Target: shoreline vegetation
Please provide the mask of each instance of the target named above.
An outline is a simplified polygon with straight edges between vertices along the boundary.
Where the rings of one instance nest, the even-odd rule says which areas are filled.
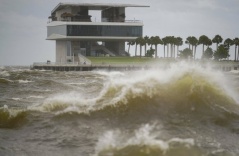
[[[198,46],[202,46],[201,57],[201,59],[216,60],[220,61],[221,60],[229,60],[230,55],[229,54],[230,48],[234,47],[235,49],[234,57],[234,61],[239,61],[239,40],[238,36],[233,39],[228,38],[224,40],[223,39],[220,35],[216,35],[211,39],[205,35],[202,35],[198,38],[194,37],[196,36],[191,36],[187,37],[185,41],[180,37],[168,36],[161,38],[158,36],[154,36],[148,37],[150,36],[139,37],[132,41],[127,41],[128,49],[127,51],[129,55],[130,47],[134,45],[135,45],[135,56],[139,55],[140,59],[142,56],[158,58],[158,52],[159,54],[158,47],[160,45],[164,47],[163,54],[163,58],[175,58],[186,59],[190,58],[194,60],[196,60],[196,56],[198,52],[197,49]],[[188,45],[188,48],[182,49],[184,50],[179,50],[179,47],[183,45],[184,43]],[[211,48],[212,44],[216,44],[216,48],[214,49]],[[138,47],[139,45],[139,50],[137,49]],[[159,52],[162,53],[162,51]]]
[[[166,66],[171,63],[175,63],[180,61],[184,61],[203,65],[203,66],[211,64],[214,67],[222,69],[227,68],[230,70],[239,70],[239,38],[232,39],[228,38],[223,42],[223,38],[219,35],[215,35],[214,39],[211,39],[204,35],[203,35],[198,38],[191,36],[187,37],[185,41],[180,37],[168,36],[161,39],[159,36],[143,37],[139,37],[132,41],[127,41],[128,49],[128,56],[111,56],[104,52],[99,53],[99,56],[88,56],[84,58],[90,63],[71,62],[63,63],[46,62],[35,63],[30,67],[31,69],[62,70],[77,70],[81,71],[88,70],[83,68],[87,67],[91,69],[96,68],[107,68],[107,66],[114,66],[120,68],[128,66],[149,66],[153,67],[158,66]],[[229,60],[230,55],[229,54],[230,48],[235,47],[235,55],[233,60]],[[132,45],[135,45],[135,52],[134,56],[130,56],[129,50]],[[183,45],[184,43],[188,45],[188,47],[182,50],[179,50],[179,47]],[[197,47],[202,45],[202,52],[197,52]],[[164,46],[163,51],[158,51],[158,46]],[[216,44],[216,48],[214,50],[210,47],[212,44]],[[200,59],[195,57],[197,53],[201,54]],[[164,55],[161,57],[157,56],[160,53]],[[62,69],[58,69],[59,66]]]
[[[203,64],[208,63],[219,65],[228,64],[238,64],[239,66],[239,62],[236,62],[232,60],[223,60],[219,61],[211,60],[203,60],[199,59],[195,60],[185,59],[165,58],[160,58],[138,57],[86,57],[91,61],[92,65],[146,65],[161,64],[165,64],[174,63],[178,62],[183,61],[194,63],[199,63]]]

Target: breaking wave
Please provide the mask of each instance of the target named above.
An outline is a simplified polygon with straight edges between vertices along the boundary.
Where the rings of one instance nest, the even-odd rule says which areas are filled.
[[[123,73],[99,73],[106,76],[106,80],[102,90],[100,90],[98,96],[94,97],[87,97],[83,94],[78,92],[72,92],[53,96],[47,99],[40,106],[30,109],[37,109],[46,112],[53,112],[57,114],[71,113],[74,112],[82,114],[93,114],[99,112],[103,112],[103,113],[122,110],[122,111],[129,110],[134,110],[142,108],[147,108],[150,112],[161,108],[185,112],[193,112],[206,113],[210,114],[213,109],[217,109],[224,112],[231,111],[235,107],[237,107],[237,94],[232,89],[227,86],[228,82],[224,78],[222,73],[214,71],[209,68],[204,68],[194,64],[181,63],[177,64],[173,64],[169,69],[163,70],[153,70],[122,74]]]
[[[12,81],[4,78],[0,78],[0,84],[6,84],[14,82]]]
[[[5,77],[11,76],[10,75],[8,71],[7,71],[0,71],[0,76]]]
[[[27,111],[15,109],[11,109],[6,105],[5,105],[1,108],[0,109],[0,128],[14,128],[18,127],[22,125],[26,122]]]
[[[172,156],[170,155],[185,156],[185,155],[196,156],[203,155],[203,151],[200,150],[195,144],[194,139],[188,138],[184,139],[178,138],[173,138],[166,140],[161,139],[160,131],[155,131],[155,125],[146,124],[141,127],[133,132],[133,135],[129,132],[117,130],[109,131],[105,132],[99,139],[95,149],[95,156],[115,155],[119,155],[130,156],[134,155],[151,156]]]

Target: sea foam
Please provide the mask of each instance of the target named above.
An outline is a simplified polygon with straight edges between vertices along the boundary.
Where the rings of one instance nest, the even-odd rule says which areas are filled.
[[[184,139],[178,138],[174,138],[166,140],[164,140],[160,139],[160,131],[159,133],[156,127],[156,124],[145,124],[140,127],[140,128],[135,130],[132,135],[127,133],[129,132],[120,130],[119,129],[105,132],[98,140],[98,142],[95,148],[95,155],[103,155],[105,154],[110,155],[114,153],[119,153],[122,151],[128,151],[123,149],[131,148],[133,150],[134,148],[139,149],[139,150],[144,148],[147,147],[145,151],[139,151],[142,153],[148,153],[148,154],[152,151],[164,154],[169,150],[175,146],[175,145],[172,144],[178,144],[187,148],[189,148],[196,145],[195,144],[194,139],[188,138]]]
[[[96,111],[101,110],[108,106],[113,107],[117,106],[119,104],[128,104],[128,102],[138,98],[146,98],[151,99],[155,97],[168,96],[167,98],[173,98],[172,92],[173,93],[175,89],[185,93],[181,93],[185,98],[191,94],[204,94],[204,89],[207,89],[207,91],[214,96],[218,95],[227,96],[238,102],[238,97],[236,92],[232,88],[228,87],[229,82],[225,77],[222,72],[213,70],[210,66],[206,66],[202,67],[201,65],[194,63],[181,62],[172,64],[169,68],[165,69],[160,69],[148,70],[132,72],[98,72],[98,74],[105,77],[104,85],[97,96],[91,97],[87,97],[83,94],[78,91],[73,91],[66,93],[62,93],[54,95],[45,100],[40,106],[40,110],[54,112],[58,114],[61,113],[65,113],[68,111],[72,111],[80,113],[88,113]],[[169,91],[168,95],[164,94]],[[180,93],[176,93],[179,94],[180,99]],[[208,90],[210,88],[212,90]],[[168,90],[171,89],[172,91]]]

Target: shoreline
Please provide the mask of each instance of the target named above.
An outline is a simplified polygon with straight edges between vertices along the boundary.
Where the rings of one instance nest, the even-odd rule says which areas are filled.
[[[141,70],[160,69],[169,67],[169,65],[177,62],[167,62],[169,63],[163,62],[157,62],[159,63],[154,63],[134,64],[93,64],[89,65],[81,64],[57,64],[59,65],[53,64],[47,64],[49,63],[43,64],[34,64],[31,66],[30,67],[31,70],[43,70],[62,71],[90,71],[97,70],[116,71],[130,71]],[[228,62],[224,61],[226,62],[194,62],[203,65],[201,66],[206,66],[209,64],[211,64],[212,68],[218,70],[224,71],[239,70],[239,62]]]

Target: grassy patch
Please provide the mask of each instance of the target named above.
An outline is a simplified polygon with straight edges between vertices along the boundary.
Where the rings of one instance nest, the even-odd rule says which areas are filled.
[[[149,58],[145,57],[139,58],[141,57],[87,57],[90,61],[91,59],[92,64],[99,65],[106,65],[110,64],[121,65],[137,65],[137,64],[141,65],[153,63],[159,62],[163,61],[161,59]]]

